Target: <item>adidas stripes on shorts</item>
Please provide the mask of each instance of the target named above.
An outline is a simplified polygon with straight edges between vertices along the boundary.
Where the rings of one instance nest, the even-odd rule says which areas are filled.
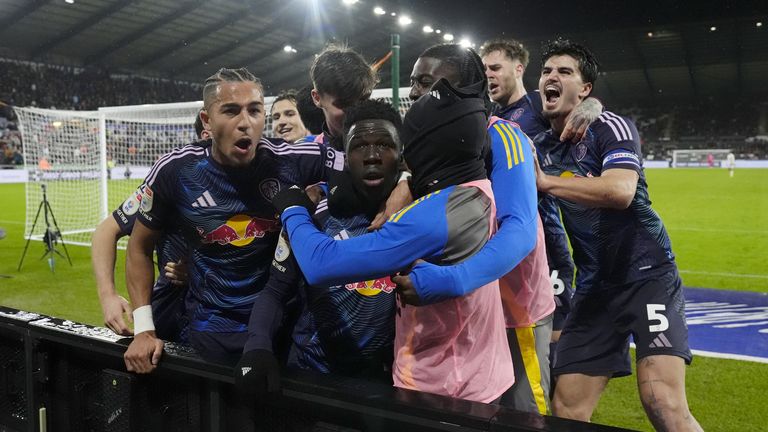
[[[580,373],[591,375],[625,376],[631,374],[629,351],[629,336],[631,335],[636,346],[638,359],[654,355],[671,355],[683,358],[688,365],[693,359],[688,344],[688,334],[684,311],[684,301],[681,281],[676,269],[654,277],[596,292],[584,294],[576,293],[573,299],[573,307],[567,319],[558,345],[553,374]]]

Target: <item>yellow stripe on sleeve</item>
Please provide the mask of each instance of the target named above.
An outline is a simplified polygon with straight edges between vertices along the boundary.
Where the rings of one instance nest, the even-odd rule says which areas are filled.
[[[389,222],[398,222],[402,218],[404,214],[421,202],[431,197],[431,196],[439,194],[442,190],[439,190],[432,193],[430,193],[423,197],[418,199],[397,213],[390,217]]]
[[[510,152],[509,143],[505,135],[506,135],[504,131],[499,125],[499,123],[495,123],[497,124],[494,124],[494,128],[502,139],[506,152],[508,166],[508,170],[512,168],[512,161]]]
[[[509,128],[515,138],[515,140],[518,145],[519,150],[520,160],[521,163],[525,162],[523,149],[522,146],[524,145],[528,145],[528,144],[527,140],[525,140],[519,135],[523,132],[519,129],[515,130],[511,128],[512,127],[508,125]]]
[[[520,147],[520,142],[518,138],[508,123],[504,123],[502,127],[506,130],[510,137],[510,141],[512,145],[515,165],[517,165],[521,162],[518,156],[518,152],[522,158],[522,150]]]

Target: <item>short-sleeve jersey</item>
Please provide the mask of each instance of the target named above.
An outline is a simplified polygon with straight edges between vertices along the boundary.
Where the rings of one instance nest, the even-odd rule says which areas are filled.
[[[538,90],[526,94],[517,101],[505,107],[499,107],[498,105],[494,111],[494,115],[503,119],[510,121],[523,130],[524,133],[530,137],[534,137],[538,134],[549,129],[549,122],[542,115],[542,103],[539,91]]]
[[[249,331],[252,339],[267,342],[261,344],[257,342],[249,349],[269,349],[271,344],[271,336],[263,333],[275,331],[268,326],[279,317],[270,316],[287,300],[297,296],[302,309],[292,334],[293,342],[288,362],[288,366],[328,373],[337,373],[349,376],[381,375],[391,368],[395,327],[395,287],[388,276],[366,281],[329,286],[307,284],[285,238],[281,238],[276,249],[269,282],[265,288],[256,298]],[[330,237],[341,240],[359,236],[366,233],[370,220],[363,215],[336,217],[328,211],[327,200],[322,199],[313,218],[318,228]]]
[[[642,165],[639,135],[633,122],[606,110],[588,129],[585,138],[578,143],[563,143],[550,130],[535,137],[535,143],[542,156],[540,162],[545,173],[554,176],[599,177],[607,170],[616,168],[634,170],[639,176],[635,196],[627,209],[592,208],[562,199],[558,199],[564,223],[573,247],[577,273],[577,292],[585,293],[605,289],[654,276],[674,266],[674,257],[666,230],[658,214],[652,209]]]
[[[158,274],[153,290],[153,296],[157,295],[161,291],[170,287],[170,282],[165,275],[164,268],[167,263],[172,262],[177,262],[188,253],[187,247],[181,232],[177,230],[163,232],[156,245],[157,264]],[[117,208],[112,212],[112,216],[118,225],[121,236],[129,236],[133,230],[134,224],[138,215],[139,206],[143,196],[144,185],[142,184]]]
[[[247,329],[248,318],[255,294],[262,289],[269,275],[269,268],[280,228],[270,199],[283,187],[312,183],[323,179],[325,167],[323,147],[315,143],[292,145],[263,138],[258,144],[254,161],[246,167],[237,168],[222,166],[212,158],[211,148],[189,145],[175,150],[159,159],[146,177],[138,217],[143,224],[154,230],[180,230],[190,249],[189,283],[190,291],[187,306],[190,316],[190,328],[195,331],[212,332],[243,332]]]

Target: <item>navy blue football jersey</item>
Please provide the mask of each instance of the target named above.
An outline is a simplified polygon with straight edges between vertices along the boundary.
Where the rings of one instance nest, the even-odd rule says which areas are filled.
[[[284,304],[296,296],[302,309],[292,334],[292,345],[288,361],[288,366],[328,373],[338,373],[350,376],[381,376],[391,369],[393,354],[395,299],[394,286],[389,277],[332,286],[310,286],[305,280],[287,241],[287,236],[284,232],[275,251],[270,280],[264,290],[256,296],[249,328],[249,339],[244,351],[272,348],[272,337],[280,323]],[[347,217],[335,217],[328,211],[327,200],[321,200],[313,219],[320,230],[331,237],[341,240],[365,234],[371,221],[362,215]]]
[[[642,165],[639,136],[636,127],[631,120],[606,111],[590,126],[584,139],[577,144],[560,142],[551,130],[538,135],[534,140],[539,154],[540,162],[545,173],[557,176],[598,177],[606,170],[616,168],[635,170],[639,175],[636,192],[629,208],[621,210],[602,208],[591,208],[562,199],[558,199],[565,227],[571,242],[577,273],[576,277],[577,293],[604,289],[653,276],[674,267],[674,257],[666,230],[657,213],[652,209]]]
[[[270,200],[280,189],[292,185],[305,185],[323,180],[326,175],[325,153],[321,145],[314,143],[288,145],[280,140],[262,139],[258,144],[256,156],[247,168],[222,167],[211,155],[211,148],[190,145],[175,150],[159,159],[146,178],[138,217],[143,224],[154,230],[172,230],[178,228],[190,249],[189,282],[190,294],[187,305],[191,330],[207,332],[244,332],[247,328],[248,318],[255,295],[266,284],[273,252],[278,238],[279,224]]]

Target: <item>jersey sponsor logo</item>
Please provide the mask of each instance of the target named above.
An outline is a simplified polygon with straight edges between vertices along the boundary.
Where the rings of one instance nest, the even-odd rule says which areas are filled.
[[[147,213],[151,211],[153,203],[153,192],[148,185],[142,186],[143,193],[140,200],[140,208],[142,212]]]
[[[279,192],[280,188],[277,180],[273,178],[262,180],[259,185],[259,189],[262,195],[266,200],[271,202],[275,195]]]
[[[269,232],[277,231],[277,222],[273,220],[268,220],[249,216],[242,214],[237,214],[215,229],[208,232],[197,226],[197,230],[202,239],[202,243],[207,244],[211,244],[216,243],[220,245],[225,245],[230,244],[234,246],[241,247],[248,245],[255,239],[264,237]]]
[[[518,108],[511,114],[510,119],[511,120],[517,120],[521,117],[524,112],[524,108]]]
[[[366,296],[376,296],[382,292],[389,294],[393,292],[395,288],[395,286],[389,277],[361,282],[346,284],[345,288],[350,291],[355,291],[360,294]]]

